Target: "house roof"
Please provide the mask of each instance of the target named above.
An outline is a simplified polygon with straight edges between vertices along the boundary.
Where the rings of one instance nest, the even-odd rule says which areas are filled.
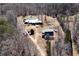
[[[47,32],[53,32],[55,30],[51,29],[44,29],[42,32],[42,33]]]
[[[37,19],[30,18],[28,19],[26,19],[25,22],[32,23],[41,23],[42,21],[36,18]]]

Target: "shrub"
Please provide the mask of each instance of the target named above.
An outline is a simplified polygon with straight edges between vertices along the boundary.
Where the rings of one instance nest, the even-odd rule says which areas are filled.
[[[70,41],[71,41],[71,34],[70,30],[67,29],[65,33],[65,41],[66,43]]]
[[[12,26],[6,21],[2,20],[0,20],[0,34],[8,33],[11,34],[13,30]]]

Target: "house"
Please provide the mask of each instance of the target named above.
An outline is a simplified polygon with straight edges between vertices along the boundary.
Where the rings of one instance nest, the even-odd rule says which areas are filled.
[[[37,18],[36,19],[30,18],[28,19],[24,19],[24,23],[27,24],[37,25],[41,25],[43,22]]]
[[[44,29],[42,32],[42,38],[46,39],[47,40],[54,39],[54,30],[52,29]]]

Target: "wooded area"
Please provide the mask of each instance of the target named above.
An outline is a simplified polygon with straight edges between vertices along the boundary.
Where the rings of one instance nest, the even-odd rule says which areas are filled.
[[[27,37],[23,36],[24,35],[20,33],[18,29],[17,31],[17,17],[20,16],[35,15],[45,15],[50,16],[54,18],[58,18],[57,19],[59,22],[63,30],[64,30],[65,25],[64,27],[63,23],[64,25],[64,21],[62,21],[62,17],[74,15],[78,13],[79,13],[79,5],[77,2],[76,4],[70,3],[65,4],[63,3],[49,3],[51,4],[47,3],[46,4],[44,3],[37,3],[39,4],[35,3],[22,3],[24,4],[20,3],[19,4],[17,3],[0,3],[0,49],[1,47],[0,51],[0,55],[31,55],[28,47],[29,47],[27,43],[25,42],[25,38]],[[71,42],[70,43],[71,39],[71,35],[70,31],[67,31],[65,40],[67,44],[69,42],[70,42],[69,45]],[[27,46],[26,51],[25,53],[24,47],[24,42]],[[27,42],[30,40],[26,40]],[[23,43],[22,41],[23,39]],[[50,48],[49,46],[48,48]]]

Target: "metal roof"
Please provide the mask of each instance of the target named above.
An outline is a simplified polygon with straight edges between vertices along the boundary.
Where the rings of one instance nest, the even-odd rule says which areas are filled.
[[[42,33],[47,32],[53,32],[55,30],[51,29],[44,29],[42,32]]]
[[[25,22],[32,23],[42,23],[42,21],[36,18],[37,19],[30,18],[28,19],[26,19]]]

